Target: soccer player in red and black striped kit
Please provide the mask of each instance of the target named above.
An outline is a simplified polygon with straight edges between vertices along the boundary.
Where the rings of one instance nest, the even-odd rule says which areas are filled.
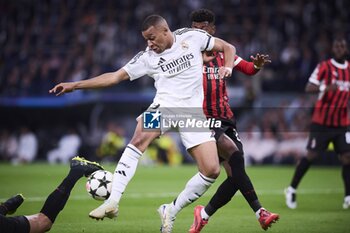
[[[241,141],[238,136],[234,115],[229,105],[225,79],[219,78],[218,72],[224,65],[224,57],[222,52],[215,53],[204,55],[203,75],[204,95],[203,108],[207,118],[214,118],[222,122],[221,128],[214,128],[220,159],[223,163],[228,177],[220,186],[212,198],[206,206],[196,206],[194,212],[194,221],[189,231],[191,233],[198,233],[208,222],[209,217],[213,215],[217,210],[229,202],[238,190],[240,190],[247,202],[255,213],[262,228],[265,230],[273,223],[278,220],[279,215],[270,212],[263,208],[258,199],[252,183],[245,170],[243,150],[243,146]],[[251,56],[252,62],[245,61],[241,57],[236,56],[234,65],[234,69],[248,75],[254,75],[267,63],[271,62],[266,55],[257,54],[256,57]],[[204,30],[213,35],[215,32],[215,16],[212,11],[205,9],[202,9],[191,12],[192,27]]]
[[[297,207],[296,196],[296,189],[312,163],[320,154],[326,150],[330,142],[333,142],[335,151],[337,153],[342,164],[342,176],[345,188],[345,195],[343,208],[347,210],[350,206],[350,137],[348,111],[350,80],[350,68],[349,63],[346,59],[348,52],[347,44],[345,38],[336,38],[333,42],[332,46],[333,58],[320,62],[312,73],[306,86],[305,91],[309,93],[318,93],[318,97],[313,111],[307,148],[307,155],[300,160],[297,166],[290,185],[285,191],[286,203],[289,208],[294,209]]]

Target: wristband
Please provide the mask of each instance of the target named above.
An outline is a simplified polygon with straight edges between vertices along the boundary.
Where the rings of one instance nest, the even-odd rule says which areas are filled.
[[[319,87],[319,91],[322,92],[324,92],[326,88],[326,85],[320,85]]]
[[[254,64],[254,68],[258,70],[259,70],[263,67],[259,67]]]

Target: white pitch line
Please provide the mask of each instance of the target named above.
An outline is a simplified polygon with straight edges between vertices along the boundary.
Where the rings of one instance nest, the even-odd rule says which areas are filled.
[[[136,199],[147,198],[158,198],[173,197],[177,196],[180,192],[165,192],[163,193],[128,193],[123,197],[126,198],[132,198]],[[303,190],[298,190],[297,194],[313,194],[311,195],[318,194],[341,194],[345,191],[342,189],[301,189]],[[257,195],[284,195],[283,190],[256,190]],[[45,201],[47,197],[40,196],[34,197],[26,197],[24,194],[25,198],[25,202],[40,202]],[[85,195],[71,195],[69,199],[70,200],[87,200],[92,198],[87,194]],[[209,192],[205,193],[204,196],[210,196],[214,194],[214,190]],[[4,202],[8,199],[0,198],[0,202]],[[238,191],[236,195],[240,195],[242,194]]]

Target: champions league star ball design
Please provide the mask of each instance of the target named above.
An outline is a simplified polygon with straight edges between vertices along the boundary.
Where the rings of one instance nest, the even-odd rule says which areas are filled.
[[[113,175],[111,172],[104,170],[100,170],[96,171],[90,175],[86,184],[86,189],[89,195],[95,199],[96,200],[105,200],[110,196],[112,184]]]

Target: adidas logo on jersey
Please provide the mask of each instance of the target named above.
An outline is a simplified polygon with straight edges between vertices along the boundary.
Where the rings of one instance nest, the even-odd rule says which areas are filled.
[[[164,58],[160,57],[160,59],[158,63],[158,65],[160,65],[166,61]]]

